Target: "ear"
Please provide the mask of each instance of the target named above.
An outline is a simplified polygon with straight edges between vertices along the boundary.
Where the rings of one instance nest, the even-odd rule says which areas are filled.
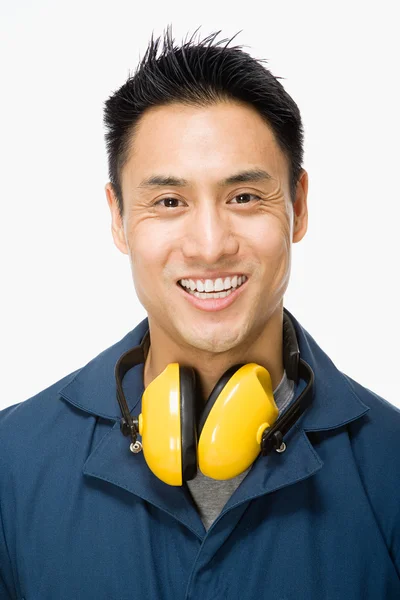
[[[304,236],[307,230],[308,222],[307,193],[308,195],[308,174],[303,168],[297,183],[295,202],[293,206],[294,214],[293,239],[293,243],[299,242]]]
[[[117,200],[112,183],[108,182],[105,187],[105,190],[108,204],[110,209],[112,222],[111,227],[113,239],[116,246],[123,254],[128,254],[128,247],[125,236],[123,224],[123,219],[120,214]]]

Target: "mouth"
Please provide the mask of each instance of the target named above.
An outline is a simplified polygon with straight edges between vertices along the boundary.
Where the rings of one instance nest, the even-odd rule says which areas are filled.
[[[221,310],[232,304],[240,295],[246,287],[248,279],[246,275],[239,275],[230,278],[211,280],[199,280],[183,279],[178,281],[177,285],[184,295],[185,299],[191,303],[195,307],[208,312]]]
[[[223,298],[228,296],[247,281],[247,277],[244,275],[236,275],[233,277],[219,278],[215,280],[202,280],[182,279],[178,281],[178,285],[188,293],[198,298],[205,299],[213,298],[214,299]]]

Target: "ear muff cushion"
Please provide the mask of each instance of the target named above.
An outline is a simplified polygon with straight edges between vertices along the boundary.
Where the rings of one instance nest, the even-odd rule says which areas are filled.
[[[192,480],[197,475],[197,442],[196,419],[196,412],[197,408],[196,403],[196,375],[194,369],[187,367],[180,367],[179,371],[180,375],[180,394],[181,408],[180,412],[181,418],[181,447],[182,469],[182,481]]]
[[[245,364],[236,364],[229,368],[220,378],[215,385],[205,405],[199,420],[198,425],[198,436],[200,437],[201,432],[211,410],[215,402],[222,390],[225,386],[234,373],[241,368]]]

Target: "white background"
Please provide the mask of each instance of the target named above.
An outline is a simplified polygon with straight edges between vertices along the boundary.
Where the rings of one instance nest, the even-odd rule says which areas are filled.
[[[235,43],[244,44],[253,56],[267,59],[269,67],[300,106],[305,128],[305,167],[309,173],[309,229],[303,241],[293,246],[292,276],[284,303],[340,369],[396,406],[400,406],[397,380],[399,356],[399,161],[400,116],[398,2],[267,2],[156,2],[73,0],[19,2],[1,2],[0,32],[1,304],[1,408],[26,399],[84,364],[122,337],[146,316],[136,297],[127,258],[114,247],[110,230],[110,216],[103,187],[108,179],[102,115],[104,100],[123,83],[144,53],[152,30],[158,36],[170,22],[178,42],[200,25],[203,36],[221,28],[223,38],[242,30]]]

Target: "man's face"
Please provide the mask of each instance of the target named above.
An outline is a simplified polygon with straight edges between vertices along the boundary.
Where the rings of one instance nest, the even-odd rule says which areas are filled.
[[[228,351],[258,337],[281,302],[289,281],[291,252],[291,242],[303,238],[307,225],[306,203],[307,187],[306,172],[302,185],[300,204],[296,201],[300,218],[299,226],[293,229],[293,208],[290,198],[287,160],[278,147],[271,130],[253,108],[237,103],[222,102],[211,106],[199,108],[176,104],[149,109],[142,117],[134,137],[130,157],[122,172],[124,215],[122,220],[118,217],[115,200],[108,185],[107,197],[112,211],[114,240],[120,250],[129,255],[136,292],[149,317],[150,328],[159,328],[177,345],[214,353]],[[196,297],[189,289],[200,280],[204,284],[206,279],[219,280],[217,288],[229,293],[223,299],[213,300]],[[233,277],[244,275],[246,279],[238,288],[237,283],[243,281]],[[234,291],[225,289],[236,284]],[[186,290],[180,285],[183,279]]]

